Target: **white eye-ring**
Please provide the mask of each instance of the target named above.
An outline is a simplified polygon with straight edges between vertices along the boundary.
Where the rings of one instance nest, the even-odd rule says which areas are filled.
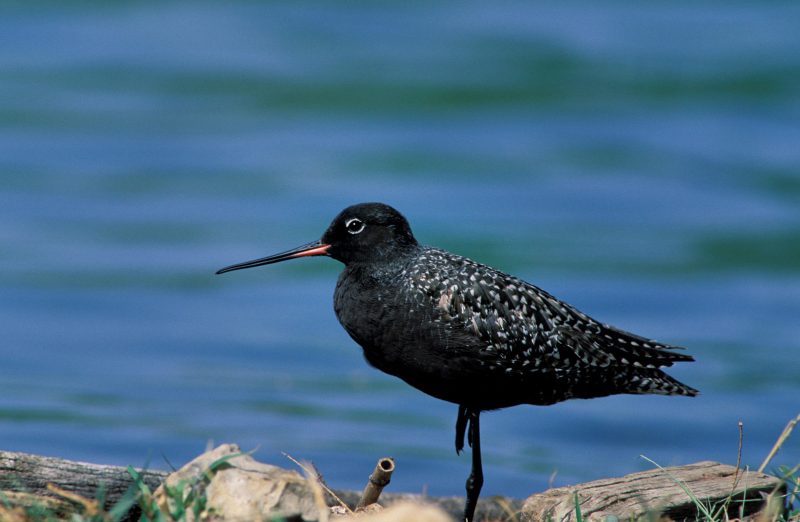
[[[345,222],[345,226],[347,230],[350,234],[357,234],[363,231],[365,227],[365,223],[357,218],[350,218]]]

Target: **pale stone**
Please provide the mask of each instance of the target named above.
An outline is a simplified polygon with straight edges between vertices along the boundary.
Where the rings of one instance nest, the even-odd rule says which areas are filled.
[[[367,507],[363,512],[359,512],[340,518],[335,518],[336,522],[453,522],[453,519],[440,508],[436,506],[426,504],[410,502],[400,502],[381,510],[376,503]]]
[[[233,444],[224,444],[198,457],[170,475],[155,493],[158,504],[165,513],[174,510],[176,502],[166,494],[164,484],[176,488],[182,483],[185,497],[193,483],[198,495],[206,495],[206,504],[199,518],[204,521],[223,520],[227,522],[244,521],[255,521],[277,517],[295,517],[300,516],[302,520],[315,521],[319,519],[319,507],[315,505],[312,490],[307,481],[299,473],[256,461],[249,454],[241,454],[239,447]],[[185,522],[196,522],[190,508]],[[211,470],[212,464],[226,457],[226,462],[215,465],[215,470]]]

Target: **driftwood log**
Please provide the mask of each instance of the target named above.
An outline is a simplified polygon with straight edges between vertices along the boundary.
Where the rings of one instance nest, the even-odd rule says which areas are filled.
[[[575,520],[576,494],[583,520],[591,521],[653,519],[653,514],[658,518],[677,521],[704,519],[695,502],[691,499],[690,494],[700,501],[710,513],[718,512],[714,519],[725,519],[724,512],[729,519],[752,520],[767,509],[768,500],[773,497],[781,510],[786,485],[780,479],[758,472],[738,470],[733,466],[707,461],[683,466],[651,470],[616,478],[604,479],[573,486],[555,488],[529,497],[524,503],[520,519],[524,522],[563,522]]]
[[[52,484],[62,489],[89,499],[94,499],[97,495],[99,488],[103,487],[108,505],[113,505],[126,493],[133,483],[132,478],[125,467],[93,464],[16,452],[0,451],[0,501],[4,498],[16,505],[27,507],[35,505],[41,505],[58,513],[67,513],[75,510],[76,505],[50,490],[47,484]],[[144,482],[153,490],[168,476],[168,472],[158,471],[138,470]],[[139,511],[134,508],[129,515],[130,520],[138,519]]]
[[[711,506],[719,504],[729,498],[728,512],[731,518],[751,518],[766,508],[766,497],[772,493],[779,495],[785,492],[782,481],[774,477],[754,472],[737,471],[735,467],[711,462],[654,470],[572,486],[556,488],[531,496],[524,502],[502,497],[486,498],[479,501],[476,520],[505,520],[514,513],[522,522],[546,520],[565,522],[575,520],[575,494],[577,494],[584,520],[603,522],[616,519],[622,521],[645,517],[650,520],[653,512],[676,521],[697,519],[697,508],[676,480],[682,483],[697,497]],[[90,464],[21,453],[0,451],[0,508],[4,500],[23,506],[36,501],[60,512],[75,511],[75,504],[47,489],[49,484],[90,499],[95,497],[99,487],[104,488],[108,505],[113,505],[132,485],[132,478],[124,467]],[[458,520],[463,508],[463,497],[445,497],[423,499],[439,506]],[[152,491],[167,477],[166,471],[138,471]],[[380,503],[388,505],[404,500],[420,500],[418,495],[383,493]],[[339,497],[352,507],[359,501],[360,492],[334,491]],[[140,512],[134,508],[129,514],[129,520],[137,520]]]

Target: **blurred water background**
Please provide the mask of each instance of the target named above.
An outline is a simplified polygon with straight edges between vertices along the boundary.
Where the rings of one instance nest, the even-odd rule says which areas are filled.
[[[292,468],[281,452],[314,461],[333,488],[361,488],[377,457],[398,459],[392,490],[461,495],[470,462],[452,451],[456,406],[436,401],[369,367],[335,319],[331,301],[339,263],[312,259],[215,277],[215,269],[316,240],[341,208],[360,201],[383,200],[406,213],[418,238],[524,277],[599,319],[689,349],[698,362],[677,366],[670,373],[703,392],[697,399],[628,396],[498,411],[484,417],[485,494],[525,495],[544,488],[646,469],[641,453],[666,466],[703,460],[736,461],[738,419],[744,422],[743,463],[757,467],[786,423],[800,408],[800,3],[776,2],[319,2],[3,2],[0,17],[0,448],[103,463],[167,468],[193,458],[210,442],[236,442],[262,460]],[[800,463],[800,436],[793,437],[776,457],[775,465]]]

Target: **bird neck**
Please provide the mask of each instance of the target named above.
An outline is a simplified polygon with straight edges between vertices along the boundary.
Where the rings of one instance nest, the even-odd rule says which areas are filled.
[[[393,281],[396,281],[403,273],[409,265],[413,263],[414,254],[398,255],[387,257],[377,256],[369,260],[361,261],[352,261],[346,264],[345,269],[342,274],[344,278],[349,279],[355,283],[362,286],[385,285],[391,286]]]

